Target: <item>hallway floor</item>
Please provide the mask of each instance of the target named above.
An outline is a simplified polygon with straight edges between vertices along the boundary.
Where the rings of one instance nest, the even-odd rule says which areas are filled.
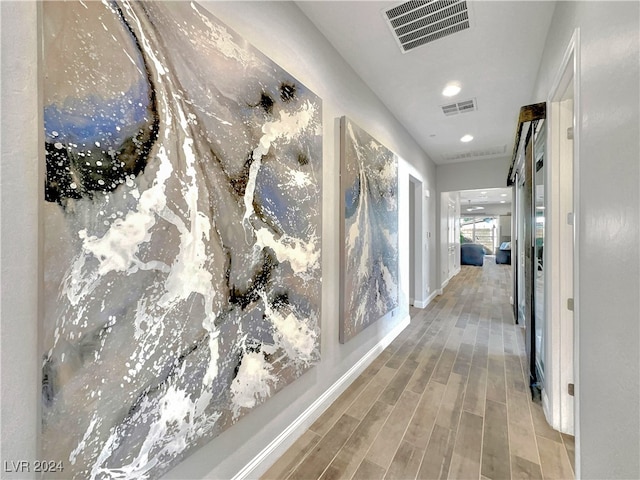
[[[442,295],[438,297],[424,310],[412,308],[410,324],[264,475],[263,479],[360,479],[364,480],[387,479],[565,479],[573,478],[574,438],[552,430],[546,422],[540,405],[532,402],[524,374],[525,363],[523,329],[513,324],[509,296],[511,273],[509,265],[496,265],[492,257],[487,257],[484,267],[463,266],[461,273],[452,279]]]

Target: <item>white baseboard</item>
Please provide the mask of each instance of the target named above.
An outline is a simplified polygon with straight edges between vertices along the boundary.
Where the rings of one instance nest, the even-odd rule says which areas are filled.
[[[430,296],[425,300],[421,301],[415,301],[413,304],[414,307],[419,308],[426,308],[436,296],[437,296],[442,293],[440,292],[439,294],[439,290],[435,290],[437,291],[432,292]]]
[[[442,291],[443,289],[447,287],[451,278],[451,277],[447,279],[442,283],[441,288],[440,290]]]
[[[330,387],[281,433],[260,452],[231,479],[240,480],[260,478],[275,462],[308,428],[348,387],[399,334],[410,324],[410,318],[407,314],[404,319],[396,326]]]
[[[442,292],[441,290],[437,290],[433,292],[432,292],[430,296],[427,299],[425,303],[425,307],[434,300],[437,296],[442,294]]]

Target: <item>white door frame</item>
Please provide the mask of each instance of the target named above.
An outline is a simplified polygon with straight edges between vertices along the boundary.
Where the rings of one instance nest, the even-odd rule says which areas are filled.
[[[413,278],[410,279],[410,290],[409,294],[412,305],[418,308],[423,308],[427,306],[428,302],[428,296],[427,285],[425,285],[425,261],[427,253],[423,247],[425,243],[423,216],[424,207],[423,203],[425,199],[423,182],[409,173],[409,200],[410,204],[413,208],[413,216],[409,219],[411,227],[409,233],[413,232],[413,237],[410,243],[413,247],[410,253],[410,261],[413,265]],[[411,190],[411,185],[413,185],[413,193]],[[410,213],[412,209],[410,206]]]
[[[548,107],[547,118],[547,150],[549,157],[546,182],[549,187],[547,210],[549,236],[545,246],[545,263],[550,269],[545,295],[548,300],[545,307],[545,316],[547,320],[546,335],[545,382],[543,393],[543,406],[546,417],[552,427],[563,432],[576,435],[576,478],[580,478],[579,465],[580,438],[579,433],[579,407],[580,401],[578,321],[579,315],[578,255],[579,243],[579,201],[580,83],[580,31],[576,28],[564,55],[547,100]],[[559,159],[567,147],[565,139],[567,124],[573,128],[573,165],[561,165]],[[562,199],[563,181],[566,189],[573,187],[572,196]],[[573,298],[574,312],[567,310],[567,298]],[[573,93],[572,106],[564,97],[571,88]],[[569,382],[574,384],[574,397],[570,396],[567,391]],[[572,203],[572,225],[569,225],[567,215]],[[570,271],[563,271],[563,265]]]

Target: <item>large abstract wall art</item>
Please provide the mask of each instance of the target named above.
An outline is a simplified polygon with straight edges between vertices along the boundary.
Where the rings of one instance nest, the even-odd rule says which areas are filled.
[[[43,2],[45,146],[46,150],[43,363],[41,452],[44,458],[64,462],[60,479],[154,479],[320,361],[322,100],[198,5],[190,2]]]
[[[355,336],[362,330],[399,306],[398,269],[398,163],[397,156],[344,116],[341,120],[341,178],[343,222],[342,226],[341,273],[341,304],[340,341],[344,343]]]

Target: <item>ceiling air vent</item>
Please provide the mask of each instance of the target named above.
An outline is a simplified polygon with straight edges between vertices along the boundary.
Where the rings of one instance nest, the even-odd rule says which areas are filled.
[[[385,18],[401,48],[402,52],[405,53],[415,48],[438,39],[469,28],[469,22],[467,2],[463,0],[413,0],[384,11]]]
[[[455,153],[449,154],[445,154],[442,156],[444,160],[452,162],[459,161],[474,160],[482,158],[487,158],[506,154],[507,145],[501,145],[503,146],[498,146],[475,150]]]
[[[477,105],[476,100],[474,97],[473,99],[461,101],[462,102],[453,103],[441,106],[443,113],[447,116],[458,115],[456,114],[472,112],[477,110]]]

